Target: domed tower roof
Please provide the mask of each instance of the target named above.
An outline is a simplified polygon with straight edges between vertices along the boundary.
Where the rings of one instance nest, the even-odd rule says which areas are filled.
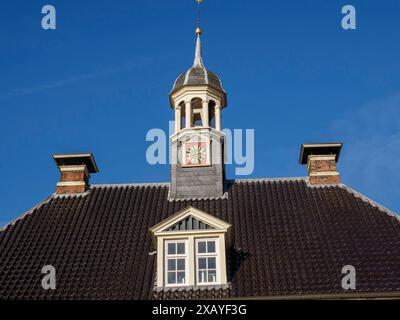
[[[173,87],[170,93],[170,96],[180,89],[185,86],[189,86],[206,85],[211,87],[221,92],[226,96],[226,92],[223,88],[221,80],[217,74],[207,69],[204,65],[202,57],[201,48],[201,44],[200,33],[198,33],[197,36],[195,56],[193,66],[185,72],[178,76],[174,83]]]
[[[201,52],[201,44],[200,35],[198,35],[196,45],[196,52],[194,62],[192,67],[182,74],[175,80],[174,85],[172,91],[173,92],[186,85],[209,85],[214,88],[219,90],[224,91],[221,81],[217,74],[209,70],[204,66],[202,57]]]

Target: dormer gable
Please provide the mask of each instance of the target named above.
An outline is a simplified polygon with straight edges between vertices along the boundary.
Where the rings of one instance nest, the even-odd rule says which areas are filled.
[[[184,209],[180,211],[168,218],[159,223],[151,228],[150,227],[150,232],[155,236],[170,232],[197,232],[202,230],[224,232],[228,232],[232,226],[230,224],[209,214],[194,207],[189,206]]]
[[[157,254],[157,288],[168,287],[197,286],[222,285],[227,284],[227,276],[226,253],[231,244],[231,225],[228,223],[196,208],[190,206],[180,211],[151,228],[150,228]]]

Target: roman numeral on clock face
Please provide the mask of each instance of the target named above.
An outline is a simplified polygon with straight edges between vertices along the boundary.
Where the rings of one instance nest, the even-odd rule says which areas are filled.
[[[203,165],[207,164],[207,144],[204,142],[198,142],[194,143],[186,143],[184,157],[185,155],[185,164],[188,165]]]

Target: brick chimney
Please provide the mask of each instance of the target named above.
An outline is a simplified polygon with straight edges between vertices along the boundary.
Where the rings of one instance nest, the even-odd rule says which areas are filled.
[[[307,165],[309,180],[310,184],[314,185],[333,184],[340,184],[340,175],[336,168],[336,163],[338,162],[340,153],[342,147],[342,143],[321,143],[319,144],[302,144],[299,162],[304,165]]]
[[[83,193],[87,191],[89,187],[90,174],[99,172],[93,156],[91,153],[84,153],[82,154],[55,154],[53,157],[60,171],[60,180],[57,184],[56,189],[56,194],[70,194]]]

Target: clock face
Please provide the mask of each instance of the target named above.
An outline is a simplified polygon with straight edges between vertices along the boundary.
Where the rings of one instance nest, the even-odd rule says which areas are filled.
[[[207,146],[206,142],[197,142],[195,143],[186,143],[185,146],[185,164],[188,165],[194,165],[192,166],[201,165],[207,165]]]

